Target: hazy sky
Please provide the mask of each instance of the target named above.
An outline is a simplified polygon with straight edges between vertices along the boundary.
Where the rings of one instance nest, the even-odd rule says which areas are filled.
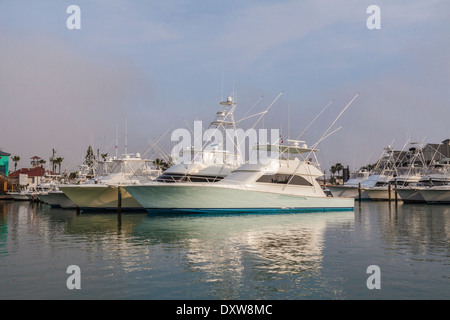
[[[203,120],[205,126],[213,119],[220,100],[235,91],[238,102],[236,118],[240,118],[263,95],[254,112],[264,110],[280,92],[284,92],[260,124],[267,128],[281,128],[284,138],[295,138],[330,101],[335,101],[302,137],[309,144],[314,144],[355,94],[361,94],[334,126],[343,127],[320,144],[318,155],[324,169],[337,162],[357,168],[378,158],[384,146],[393,142],[394,147],[401,149],[407,140],[437,143],[450,137],[448,122],[450,115],[450,1],[443,0],[366,1],[362,0],[244,1],[199,0],[195,1],[106,1],[43,1],[1,0],[0,5],[0,88],[1,132],[0,147],[5,151],[22,157],[18,167],[29,167],[29,157],[37,155],[47,160],[55,148],[57,156],[64,157],[63,168],[74,172],[83,159],[89,144],[113,155],[117,125],[119,129],[119,150],[124,153],[125,123],[128,127],[128,152],[144,152],[149,149],[148,139],[156,140],[169,129],[192,126],[195,119]],[[81,8],[81,30],[68,30],[66,23],[68,18],[67,7],[74,4]],[[381,29],[369,30],[366,25],[368,5],[378,5],[381,10]],[[160,142],[168,152],[172,146],[169,130]]]

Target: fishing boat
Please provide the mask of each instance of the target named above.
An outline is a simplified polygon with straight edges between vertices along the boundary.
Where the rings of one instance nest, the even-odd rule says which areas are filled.
[[[383,181],[383,185],[376,185],[373,187],[366,190],[368,195],[371,200],[387,200],[394,199],[399,190],[405,188],[409,188],[417,186],[426,169],[424,157],[421,147],[416,148],[417,142],[412,142],[408,151],[399,151],[396,156],[390,158],[395,161],[390,163],[389,168],[392,175],[390,179]]]
[[[425,174],[419,182],[417,186],[410,188],[406,190],[402,189],[399,193],[403,200],[405,198],[407,202],[446,203],[450,203],[450,194],[448,191],[450,183],[450,158],[444,158],[437,162],[433,162],[427,169]]]
[[[59,187],[57,187],[52,190],[49,191],[45,194],[41,194],[38,196],[40,200],[46,204],[51,206],[53,208],[72,209],[76,209],[76,204],[71,200],[67,196],[63,191],[59,190]]]
[[[116,157],[100,162],[99,163],[99,175],[79,185],[60,185],[59,188],[77,207],[84,211],[93,210],[117,210],[119,198],[119,188],[125,185],[132,184],[138,184],[152,181],[161,174],[161,169],[156,169],[153,165],[153,161],[141,158],[139,153],[135,154],[125,154],[121,157],[117,158]],[[125,210],[137,210],[141,209],[140,205],[126,192],[120,188],[122,207]]]
[[[361,182],[361,191],[366,199],[373,200],[381,200],[388,199],[389,196],[387,192],[388,186],[389,181],[393,178],[396,173],[395,168],[395,152],[392,147],[389,145],[383,149],[383,153],[376,165],[374,169],[370,171],[370,175],[365,181]],[[373,195],[371,197],[369,193]]]
[[[426,169],[423,176],[419,180],[416,185],[411,185],[399,188],[396,190],[403,202],[408,203],[423,203],[427,202],[422,195],[420,191],[428,189],[431,187],[446,186],[444,185],[450,184],[450,159],[445,158],[440,161],[436,162],[432,162]]]
[[[24,189],[22,190],[7,192],[7,194],[13,199],[11,200],[20,201],[30,201],[31,199],[31,191],[28,190],[28,189]]]
[[[117,210],[119,203],[119,195],[121,202],[121,209],[132,211],[142,210],[142,206],[126,191],[125,186],[156,182],[161,183],[184,182],[213,182],[220,181],[241,163],[240,157],[221,148],[222,143],[214,141],[209,141],[199,149],[191,147],[186,150],[181,150],[182,155],[173,155],[174,164],[163,172],[157,168],[149,168],[153,161],[141,159],[139,154],[133,158],[128,155],[122,158],[109,160],[112,164],[103,163],[104,168],[108,168],[108,174],[99,178],[95,178],[81,185],[61,186],[60,189],[82,210]],[[216,114],[215,118],[209,125],[208,129],[222,131],[222,137],[226,137],[225,133],[227,129],[235,129],[235,123],[233,114],[237,103],[229,96],[226,101],[220,103],[222,107]],[[179,161],[177,157],[184,159]]]
[[[368,198],[364,190],[360,190],[361,184],[369,178],[370,172],[365,169],[362,169],[358,171],[351,174],[349,180],[344,183],[346,184],[340,185],[331,185],[326,188],[331,192],[332,196],[336,197],[359,198],[364,199]],[[361,195],[360,192],[361,191]]]
[[[446,185],[445,185],[429,187],[421,189],[418,189],[418,191],[423,198],[427,204],[449,204],[450,202],[450,184]]]
[[[192,146],[184,150],[181,150],[181,154],[171,154],[175,164],[164,171],[162,175],[156,178],[156,182],[170,183],[177,182],[216,182],[221,180],[243,163],[242,156],[237,152],[230,152],[224,148],[226,137],[231,131],[234,136],[236,129],[234,114],[236,103],[231,96],[224,101],[220,102],[222,108],[216,112],[215,120],[211,121],[207,130],[212,130],[209,132],[220,132],[221,141],[208,141],[197,150]]]
[[[277,158],[270,158],[266,161],[253,164],[247,163],[242,165],[220,181],[213,183],[203,182],[168,183],[157,183],[129,186],[124,187],[148,212],[203,213],[253,213],[310,212],[319,211],[354,210],[354,198],[343,198],[327,197],[316,179],[323,175],[317,164],[309,156],[318,150],[307,147],[303,141],[289,140],[295,144],[290,146],[269,144],[256,146],[255,149],[260,151],[279,154]]]

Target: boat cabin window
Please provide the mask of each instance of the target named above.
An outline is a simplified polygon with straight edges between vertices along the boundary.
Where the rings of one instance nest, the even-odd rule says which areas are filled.
[[[268,183],[287,184],[293,185],[312,186],[312,183],[305,179],[304,177],[296,175],[292,176],[293,175],[283,174],[268,174],[261,176],[256,182]]]
[[[168,173],[164,173],[155,180],[158,182],[164,182],[168,183],[179,182],[216,182],[222,180],[222,177],[201,176],[197,175],[172,174]]]

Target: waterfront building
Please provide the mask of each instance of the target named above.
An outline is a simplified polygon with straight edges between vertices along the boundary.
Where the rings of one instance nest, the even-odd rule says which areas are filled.
[[[9,160],[10,154],[2,151],[0,149],[0,172],[6,176],[10,175],[9,174]]]

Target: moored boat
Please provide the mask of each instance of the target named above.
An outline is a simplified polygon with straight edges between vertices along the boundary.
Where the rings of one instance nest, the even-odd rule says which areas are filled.
[[[327,189],[331,192],[332,196],[336,197],[359,198],[363,199],[367,199],[368,197],[364,190],[360,190],[361,184],[369,178],[370,174],[367,170],[363,169],[355,172],[350,176],[349,180],[342,185],[335,185],[327,186]]]
[[[305,145],[299,146],[296,141],[294,146],[269,145],[256,147],[260,150],[265,149],[277,150],[282,157],[269,160],[265,163],[251,164],[247,163],[239,167],[221,181],[214,183],[157,183],[129,186],[125,186],[126,190],[149,212],[220,213],[309,212],[317,211],[354,210],[354,198],[345,198],[327,197],[316,179],[324,174],[309,160],[292,157],[293,152],[298,156],[305,153],[309,155],[316,150],[309,148]]]

